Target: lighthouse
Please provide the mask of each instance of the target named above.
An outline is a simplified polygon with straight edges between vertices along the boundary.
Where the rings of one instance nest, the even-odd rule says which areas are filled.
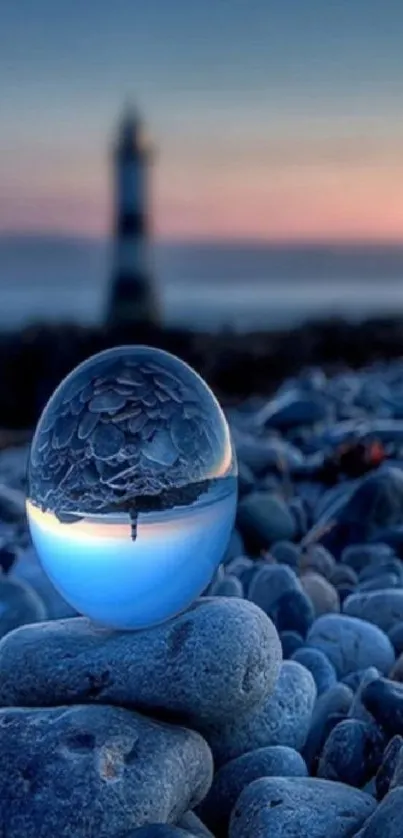
[[[127,109],[120,124],[113,154],[114,196],[113,263],[111,287],[108,304],[107,319],[108,324],[114,326],[128,326],[135,323],[156,323],[158,319],[158,308],[152,280],[149,256],[148,177],[152,151],[139,117],[132,109]]]

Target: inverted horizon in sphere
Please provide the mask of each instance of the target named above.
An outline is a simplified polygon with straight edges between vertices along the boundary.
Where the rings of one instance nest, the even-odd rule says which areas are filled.
[[[39,421],[30,453],[27,511],[33,541],[49,578],[70,605],[100,623],[117,628],[139,628],[168,618],[187,606],[206,588],[225,550],[234,521],[237,491],[236,482],[237,467],[228,426],[219,404],[203,380],[186,364],[165,352],[148,347],[125,346],[103,352],[80,365],[54,392]]]

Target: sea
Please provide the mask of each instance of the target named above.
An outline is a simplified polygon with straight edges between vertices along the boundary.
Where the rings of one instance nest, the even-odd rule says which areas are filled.
[[[370,317],[403,315],[403,245],[339,244],[270,244],[231,242],[175,243],[155,243],[150,249],[150,272],[154,278],[163,318],[167,324],[191,327],[201,330],[216,330],[226,327],[236,330],[290,328],[305,321],[339,316],[354,322]],[[14,329],[37,322],[75,322],[85,324],[100,324],[104,318],[113,267],[113,249],[108,242],[56,236],[36,236],[2,235],[0,239],[0,330]]]

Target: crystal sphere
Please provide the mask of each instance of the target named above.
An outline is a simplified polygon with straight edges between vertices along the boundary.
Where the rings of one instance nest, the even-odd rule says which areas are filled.
[[[207,587],[225,551],[233,525],[237,502],[236,460],[226,419],[213,393],[197,373],[179,359],[163,351],[145,346],[124,346],[99,353],[78,366],[57,388],[41,415],[33,440],[29,457],[27,513],[32,538],[42,564],[54,586],[71,606],[96,622],[113,628],[134,629],[160,623],[186,608]]]

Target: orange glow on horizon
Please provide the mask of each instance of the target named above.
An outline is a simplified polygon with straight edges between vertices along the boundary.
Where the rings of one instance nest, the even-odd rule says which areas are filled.
[[[267,159],[233,160],[227,166],[207,165],[208,161],[201,159],[199,167],[196,159],[173,160],[155,165],[151,178],[151,231],[156,240],[251,240],[264,242],[287,241],[403,241],[403,151],[401,164],[397,158],[367,160],[364,153],[362,162],[351,165],[319,160],[308,165],[278,165]],[[18,178],[6,176],[2,189],[4,201],[0,210],[0,231],[11,232],[51,233],[106,238],[111,236],[111,172],[107,170],[104,158],[100,156],[88,167],[80,161],[61,170],[56,164],[47,168],[44,161],[33,170],[23,169]]]
[[[59,538],[83,541],[87,539],[92,542],[98,539],[102,540],[107,539],[131,541],[131,528],[129,523],[119,521],[107,523],[93,518],[86,518],[70,524],[61,523],[51,511],[43,512],[27,499],[26,508],[28,519],[33,521],[43,530]],[[142,540],[162,537],[166,538],[169,534],[189,526],[195,526],[198,520],[203,524],[206,514],[206,506],[192,509],[192,515],[186,517],[186,525],[180,516],[172,520],[164,518],[157,522],[138,523],[138,535]],[[215,517],[222,515],[221,503],[209,509],[210,524]]]

